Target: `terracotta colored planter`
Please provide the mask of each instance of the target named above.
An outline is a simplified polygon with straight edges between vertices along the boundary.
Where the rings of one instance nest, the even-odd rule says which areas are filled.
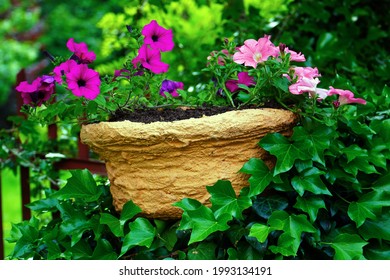
[[[248,185],[247,176],[238,172],[246,161],[253,157],[262,157],[269,165],[273,164],[271,159],[258,145],[259,140],[269,132],[279,132],[285,134],[290,134],[296,120],[294,114],[286,110],[268,109],[248,109],[228,112],[214,116],[170,122],[158,122],[146,124],[127,121],[117,122],[104,122],[82,126],[81,139],[105,161],[115,206],[119,212],[125,203],[130,199],[143,210],[143,215],[151,218],[172,219],[181,217],[181,210],[171,204],[187,197],[196,199],[203,203],[208,203],[209,197],[206,187],[214,184],[220,179],[230,180],[237,193],[243,187]]]

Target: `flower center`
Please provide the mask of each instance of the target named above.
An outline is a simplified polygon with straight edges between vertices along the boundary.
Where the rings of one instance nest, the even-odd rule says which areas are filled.
[[[159,36],[157,35],[152,35],[152,38],[153,42],[157,42],[159,38]]]
[[[262,57],[261,53],[255,53],[253,56],[254,61],[259,62],[260,62]]]
[[[77,83],[79,87],[85,87],[86,83],[86,81],[84,80],[78,80]]]
[[[36,103],[41,100],[45,97],[45,92],[41,91],[38,91],[31,93],[30,98],[31,96],[31,100],[34,102],[32,103]]]

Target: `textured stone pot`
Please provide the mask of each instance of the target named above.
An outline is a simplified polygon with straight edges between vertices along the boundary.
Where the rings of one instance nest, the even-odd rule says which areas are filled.
[[[181,210],[171,204],[187,197],[196,199],[205,204],[209,203],[209,194],[205,187],[215,184],[219,179],[230,180],[237,194],[243,186],[248,186],[246,175],[238,172],[246,161],[253,157],[261,157],[272,166],[271,158],[258,145],[259,140],[269,132],[279,132],[285,134],[290,134],[296,120],[294,114],[286,110],[268,109],[244,109],[246,110],[231,111],[217,115],[170,122],[158,122],[146,124],[127,121],[117,122],[106,122],[84,125],[81,130],[81,140],[99,155],[101,159],[105,161],[115,206],[119,212],[127,201],[131,200],[143,210],[143,215],[151,218],[172,219],[181,217]]]

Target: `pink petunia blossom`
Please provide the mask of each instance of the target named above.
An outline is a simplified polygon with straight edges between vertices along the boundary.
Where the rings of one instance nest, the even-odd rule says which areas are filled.
[[[44,75],[37,78],[30,84],[26,81],[21,82],[15,89],[22,94],[21,95],[24,104],[32,105],[33,107],[40,106],[46,101],[50,99],[55,90],[55,79],[51,76]]]
[[[310,78],[304,77],[300,79],[295,83],[289,86],[289,90],[292,94],[299,95],[308,92],[310,97],[316,97],[320,99],[325,99],[328,95],[329,90],[328,90],[321,88],[317,88],[317,86],[320,82],[321,81],[317,78]]]
[[[164,93],[168,93],[173,97],[179,97],[179,92],[178,94],[177,89],[182,89],[184,88],[184,84],[182,82],[178,82],[170,80],[165,79],[162,83],[160,90],[160,95],[166,97],[166,94]]]
[[[317,68],[307,67],[293,67],[294,74],[294,78],[298,78],[298,80],[302,79],[303,78],[313,79],[321,76],[319,73]]]
[[[285,47],[284,50],[285,53],[289,53],[290,55],[290,61],[301,62],[307,61],[306,60],[306,59],[304,55],[300,52],[298,53],[292,50],[291,50],[287,47]]]
[[[77,64],[77,62],[71,59],[64,62],[57,66],[53,69],[54,75],[54,77],[57,83],[62,84],[62,77],[71,71],[71,69],[75,67]]]
[[[234,92],[240,90],[240,87],[237,85],[242,84],[248,86],[255,85],[255,82],[253,77],[249,76],[250,75],[246,72],[241,72],[236,76],[238,76],[238,80],[229,80],[225,83],[226,87],[229,91],[233,93]]]
[[[168,71],[169,65],[161,61],[161,54],[159,50],[149,48],[148,46],[144,44],[139,50],[138,55],[137,57],[132,60],[134,67],[137,67],[138,62],[139,63],[145,68],[156,74],[158,74],[163,73]]]
[[[163,52],[167,51],[171,51],[174,47],[173,37],[173,33],[172,30],[168,30],[158,25],[157,21],[153,19],[150,23],[144,26],[141,33],[145,36],[144,40],[144,44],[149,45],[153,49],[159,50]]]
[[[79,43],[74,42],[74,38],[70,38],[67,42],[66,46],[67,46],[70,51],[74,53],[72,57],[73,58],[78,62],[84,64],[88,64],[92,62],[96,59],[96,56],[94,52],[88,50],[87,44],[83,42]]]
[[[68,87],[74,95],[79,97],[83,96],[88,99],[93,100],[99,95],[100,91],[100,86],[101,82],[100,80],[99,73],[94,70],[88,68],[87,64],[77,64],[69,71],[71,72],[66,73],[66,79]]]
[[[239,64],[243,64],[246,66],[250,66],[256,68],[259,63],[266,61],[270,57],[277,57],[279,54],[279,49],[273,45],[273,44],[270,40],[270,36],[266,35],[257,41],[253,39],[249,39],[244,41],[244,45],[239,48],[237,52],[233,56],[233,61]]]
[[[334,103],[336,107],[338,107],[345,104],[356,103],[365,105],[367,101],[361,98],[355,98],[353,93],[352,92],[348,90],[336,89],[332,87],[331,86],[328,95],[339,95],[338,101],[337,101]]]

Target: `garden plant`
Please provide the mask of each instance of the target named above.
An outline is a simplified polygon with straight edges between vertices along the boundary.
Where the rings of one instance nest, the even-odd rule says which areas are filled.
[[[150,114],[170,109],[174,111],[181,107],[232,110],[267,107],[282,108],[296,113],[297,122],[290,137],[271,132],[257,144],[275,158],[275,165],[270,169],[260,158],[249,158],[239,171],[248,176],[248,185],[236,194],[230,181],[220,180],[209,186],[204,186],[210,194],[211,206],[207,206],[194,199],[186,198],[173,204],[184,212],[179,220],[148,219],[142,216],[142,209],[129,200],[120,213],[113,209],[108,179],[93,175],[88,170],[74,170],[59,190],[43,187],[39,190],[45,195],[27,206],[37,214],[28,221],[13,225],[9,241],[16,244],[9,258],[14,259],[246,259],[389,259],[390,243],[390,184],[390,175],[387,167],[390,156],[390,122],[389,118],[390,90],[388,86],[366,86],[354,76],[344,77],[336,73],[333,77],[308,62],[306,55],[296,48],[292,49],[281,41],[276,44],[271,35],[262,34],[259,38],[248,37],[241,41],[226,37],[218,50],[210,50],[201,71],[207,79],[198,90],[186,91],[187,82],[168,79],[169,65],[162,60],[175,50],[174,33],[153,20],[143,27],[125,26],[126,38],[134,48],[120,69],[111,74],[102,75],[90,66],[97,56],[85,43],[69,39],[66,45],[69,51],[69,58],[55,57],[47,53],[54,65],[53,72],[39,77],[31,83],[23,82],[16,87],[25,104],[22,111],[29,115],[28,120],[12,119],[25,136],[27,145],[32,145],[38,136],[29,133],[29,124],[47,125],[56,122],[64,123],[65,131],[84,123],[107,121],[130,114],[134,117],[146,111]],[[50,161],[34,159],[41,169],[50,171],[40,176],[51,177],[51,165],[59,154],[49,153]],[[20,159],[30,155],[3,148],[2,159],[13,153]],[[331,44],[335,35],[329,34],[322,38],[322,44]],[[380,70],[372,74],[380,81],[385,80]],[[7,145],[14,146],[12,137],[7,136]],[[360,73],[362,68],[355,64],[355,70]],[[60,148],[64,143],[54,143]],[[9,160],[4,163],[11,165],[13,161]]]

